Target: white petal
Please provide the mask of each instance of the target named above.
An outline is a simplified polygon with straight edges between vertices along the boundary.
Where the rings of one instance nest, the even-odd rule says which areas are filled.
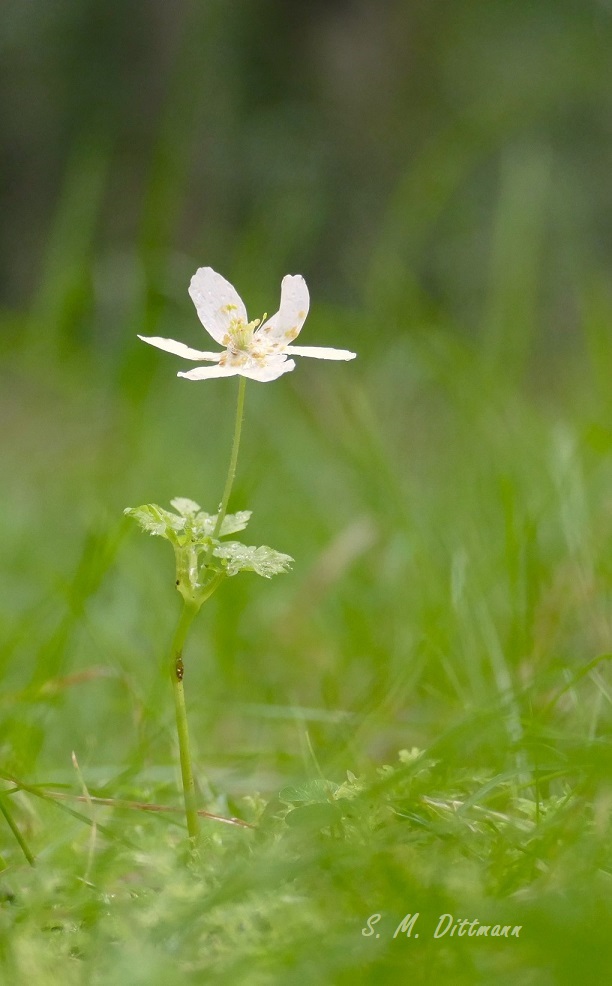
[[[238,319],[247,322],[247,313],[244,304],[235,289],[226,279],[209,267],[204,267],[197,270],[190,282],[189,293],[194,303],[200,320],[208,332],[221,345],[233,319]]]
[[[189,371],[184,372],[180,372],[176,375],[191,380],[198,380],[225,377],[236,375],[241,371],[238,367],[218,366],[208,367],[199,367]]]
[[[284,347],[295,339],[301,330],[309,310],[309,292],[304,278],[300,275],[287,275],[282,279],[280,307],[278,312],[264,323],[255,333],[255,337],[263,337],[269,342]]]
[[[288,346],[284,348],[284,352],[294,355],[323,359],[340,361],[341,360],[347,361],[356,358],[357,353],[341,349],[318,347],[300,347]]]
[[[144,337],[138,334],[138,338],[147,343],[158,348],[184,358],[194,360],[206,360],[214,362],[218,361],[223,353],[202,352],[195,350],[184,344],[175,340],[158,337]]]
[[[276,379],[295,368],[295,361],[282,359],[282,360],[273,359],[268,361],[263,365],[258,365],[246,366],[238,368],[237,372],[245,377],[262,382],[268,382]]]

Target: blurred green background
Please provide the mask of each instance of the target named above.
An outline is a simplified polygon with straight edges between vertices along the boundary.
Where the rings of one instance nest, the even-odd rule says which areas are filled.
[[[425,743],[452,719],[568,665],[575,668],[609,648],[608,577],[611,324],[612,5],[604,0],[412,0],[408,2],[158,2],[5,0],[2,10],[0,118],[2,487],[0,491],[3,755],[17,770],[67,769],[73,747],[92,774],[110,764],[171,762],[171,708],[159,670],[178,610],[170,550],[122,522],[122,507],[188,495],[212,511],[220,498],[231,436],[235,382],[189,383],[174,376],[181,362],[141,345],[135,333],[168,335],[201,347],[203,334],[186,290],[196,266],[211,265],[237,285],[252,317],[275,310],[282,275],[303,272],[314,300],[303,343],[353,348],[360,356],[354,364],[303,363],[275,386],[250,385],[234,508],[254,508],[250,537],[296,556],[294,572],[268,585],[246,576],[228,585],[201,618],[191,647],[188,688],[197,754],[208,767],[260,772],[301,769],[304,722],[320,756],[385,757],[399,746]]]
[[[0,967],[7,982],[66,986],[184,982],[392,984],[402,981],[569,986],[610,981],[612,545],[612,3],[608,0],[210,0],[53,0],[4,0],[0,9],[0,718]],[[346,365],[305,360],[273,385],[248,384],[243,442],[231,507],[255,511],[245,537],[295,556],[293,571],[268,583],[248,574],[228,581],[200,614],[185,654],[185,686],[202,805],[259,823],[257,832],[206,822],[199,865],[187,870],[176,858],[179,817],[45,800],[43,788],[165,804],[180,804],[167,652],[179,610],[171,548],[123,518],[123,507],[187,496],[213,512],[221,497],[232,432],[237,381],[189,382],[175,377],[183,361],[139,343],[136,334],[170,336],[201,348],[205,337],[186,290],[193,272],[206,264],[234,282],[252,318],[275,311],[284,274],[303,273],[313,296],[302,344],[352,348],[359,357]],[[385,912],[385,928],[418,908],[432,922],[441,913],[521,923],[526,931],[516,945],[368,940],[359,933],[369,913]],[[22,834],[40,865],[30,872],[15,834]]]

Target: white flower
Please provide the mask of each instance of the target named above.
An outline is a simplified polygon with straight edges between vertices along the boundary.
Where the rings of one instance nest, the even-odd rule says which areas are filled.
[[[309,307],[309,292],[303,277],[299,275],[287,275],[282,279],[279,311],[269,319],[249,322],[244,304],[232,285],[209,266],[197,270],[190,283],[189,291],[201,322],[214,340],[226,348],[220,352],[201,352],[173,339],[138,336],[141,340],[166,351],[190,360],[212,362],[214,366],[197,368],[177,375],[193,380],[240,375],[260,381],[270,381],[295,368],[295,361],[287,357],[295,355],[332,360],[349,360],[355,358],[356,354],[346,350],[316,347],[298,347],[291,345],[303,326]]]

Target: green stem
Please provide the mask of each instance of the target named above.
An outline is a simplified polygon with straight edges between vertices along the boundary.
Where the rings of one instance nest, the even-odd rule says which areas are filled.
[[[188,833],[193,843],[198,839],[198,820],[189,739],[183,682],[184,668],[182,658],[184,644],[190,626],[198,610],[197,607],[184,603],[182,611],[172,643],[170,672],[173,686],[180,760],[186,818]]]
[[[190,839],[195,845],[198,835],[198,819],[191,759],[183,682],[184,670],[182,656],[185,640],[190,626],[203,601],[216,589],[226,574],[220,572],[208,585],[209,592],[195,603],[185,601],[172,643],[170,672],[173,686],[186,819]],[[240,376],[239,383],[233,441],[229,466],[223,495],[212,537],[218,539],[227,510],[236,471],[244,409],[246,378]],[[212,542],[204,559],[204,566],[209,561],[213,548]]]
[[[35,860],[16,823],[4,800],[4,796],[0,793],[0,811],[5,818],[26,859],[31,866],[35,866]]]
[[[235,476],[240,442],[244,406],[246,383],[246,378],[240,375],[236,412],[235,424],[233,442],[228,472],[223,495],[213,534],[213,538],[218,538],[227,510],[229,500]]]

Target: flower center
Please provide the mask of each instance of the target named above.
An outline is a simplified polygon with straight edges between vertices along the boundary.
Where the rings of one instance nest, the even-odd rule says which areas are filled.
[[[242,365],[251,360],[260,360],[267,355],[268,347],[261,345],[261,341],[255,336],[255,331],[267,316],[264,315],[263,319],[256,319],[247,323],[239,318],[232,318],[227,332],[222,341],[226,347],[226,351],[221,358],[220,364],[224,365],[228,362],[232,365]]]
[[[259,323],[259,319],[252,322],[248,323],[236,318],[231,320],[228,335],[227,347],[236,355],[240,353],[248,353],[252,345],[253,332]]]

